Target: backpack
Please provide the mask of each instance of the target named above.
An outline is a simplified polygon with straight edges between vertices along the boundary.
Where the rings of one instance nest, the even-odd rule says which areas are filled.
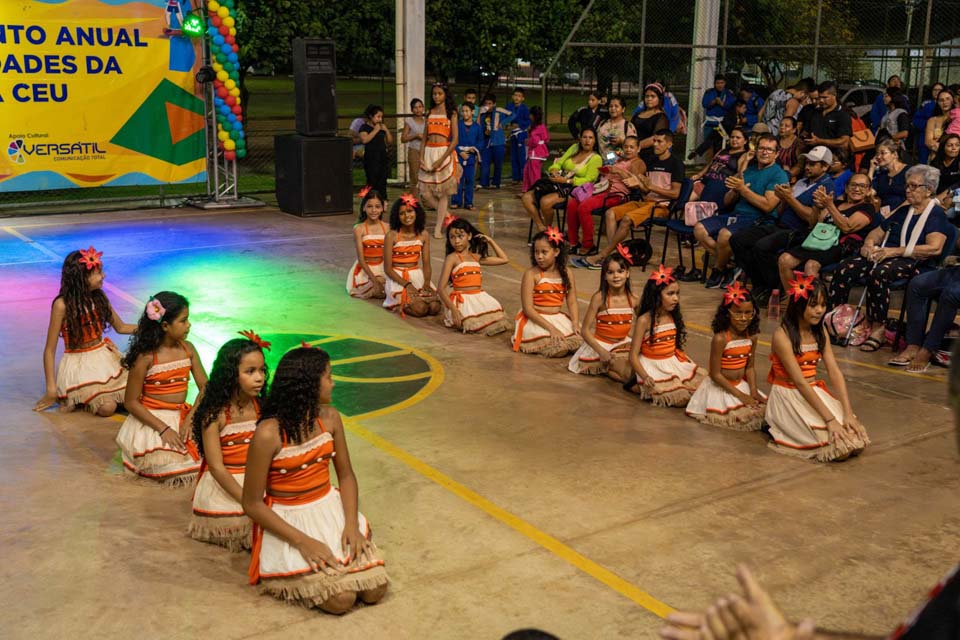
[[[864,343],[870,334],[870,329],[866,324],[866,314],[861,310],[858,314],[855,306],[848,304],[840,304],[823,317],[823,323],[833,344],[845,346],[848,332],[850,336],[849,346],[858,346]],[[853,325],[853,331],[849,330],[856,314],[856,321]]]
[[[767,98],[764,114],[764,122],[769,127],[771,135],[778,135],[780,123],[785,114],[786,106],[789,100],[793,96],[784,89],[777,89]]]

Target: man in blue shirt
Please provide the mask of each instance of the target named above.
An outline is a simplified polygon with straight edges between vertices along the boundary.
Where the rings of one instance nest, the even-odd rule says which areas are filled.
[[[747,109],[745,114],[747,123],[746,130],[748,134],[752,128],[758,121],[758,115],[764,105],[764,101],[748,84],[740,89],[740,99],[746,103]]]
[[[833,180],[828,171],[833,159],[831,151],[826,146],[816,146],[803,156],[805,160],[805,178],[799,181],[792,187],[787,183],[777,185],[774,190],[782,205],[781,213],[775,220],[763,221],[753,227],[734,234],[730,241],[737,263],[749,277],[754,286],[753,295],[759,306],[766,303],[772,290],[781,286],[778,264],[778,255],[783,249],[801,244],[817,221],[817,212],[813,207],[813,193],[822,186],[830,195],[834,192]]]
[[[514,183],[522,182],[524,168],[526,157],[526,142],[530,125],[530,116],[529,109],[525,104],[525,90],[517,86],[512,93],[513,107],[513,122],[515,126],[511,133],[510,146],[511,177]]]
[[[726,88],[726,78],[722,75],[716,75],[713,88],[705,92],[701,102],[705,113],[705,121],[703,127],[703,139],[707,140],[732,107],[736,98],[731,90]]]

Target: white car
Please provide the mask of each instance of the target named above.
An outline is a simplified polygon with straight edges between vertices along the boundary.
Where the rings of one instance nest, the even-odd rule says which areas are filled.
[[[842,96],[839,102],[842,107],[848,102],[854,103],[853,109],[862,119],[868,116],[877,97],[886,91],[883,87],[868,85],[850,87]]]

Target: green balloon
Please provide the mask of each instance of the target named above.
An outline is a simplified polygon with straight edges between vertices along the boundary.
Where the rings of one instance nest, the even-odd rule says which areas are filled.
[[[229,77],[235,81],[236,82],[240,81],[239,80],[239,75],[238,71],[234,70],[234,71],[229,72]]]
[[[232,139],[236,141],[239,137],[239,131],[232,128],[228,136]]]
[[[246,149],[241,148],[236,151],[237,157],[242,159],[243,158],[247,155]]]
[[[228,61],[228,62],[223,65],[224,70],[228,72],[229,73],[235,71],[236,69],[233,64],[233,63]]]
[[[246,144],[243,138],[236,140],[238,150],[239,149],[246,149]]]

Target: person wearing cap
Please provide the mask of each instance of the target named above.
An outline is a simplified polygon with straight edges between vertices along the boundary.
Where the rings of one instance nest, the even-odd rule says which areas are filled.
[[[778,254],[782,250],[802,243],[809,231],[817,223],[818,213],[814,207],[814,194],[821,186],[829,195],[834,192],[833,180],[828,170],[833,160],[833,154],[823,145],[815,147],[803,155],[805,162],[805,178],[797,181],[792,188],[789,184],[778,184],[773,190],[782,203],[780,214],[775,220],[763,222],[734,234],[729,241],[737,263],[749,277],[754,286],[753,295],[759,306],[765,304],[772,290],[780,288],[780,278],[778,264]]]
[[[847,149],[852,135],[852,122],[849,114],[842,109],[838,101],[836,83],[827,80],[818,86],[820,110],[813,115],[810,122],[810,135],[807,139],[808,146],[825,146],[833,152],[842,149]]]

